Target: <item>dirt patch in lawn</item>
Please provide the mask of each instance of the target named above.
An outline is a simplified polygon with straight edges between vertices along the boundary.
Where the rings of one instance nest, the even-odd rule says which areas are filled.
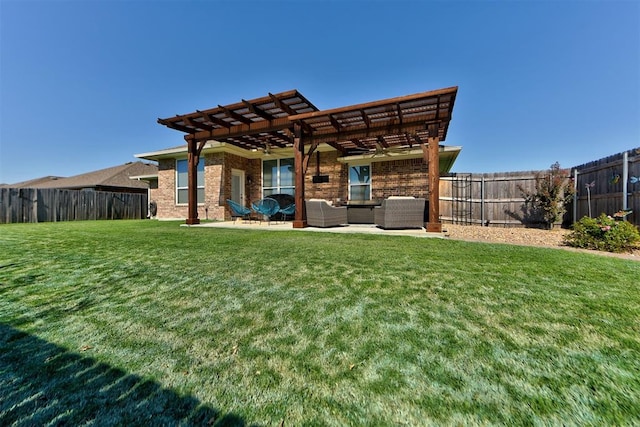
[[[564,244],[564,237],[571,231],[560,228],[555,228],[552,230],[546,230],[531,228],[501,227],[484,227],[469,225],[443,224],[443,229],[444,235],[451,239],[495,243],[502,243],[520,245],[544,247],[551,247],[617,257],[640,261],[640,250],[636,250],[631,253],[616,254],[607,252],[589,250],[585,250],[569,247]]]

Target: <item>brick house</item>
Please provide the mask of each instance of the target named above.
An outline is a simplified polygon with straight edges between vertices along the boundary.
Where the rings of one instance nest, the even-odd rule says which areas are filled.
[[[436,151],[438,170],[435,177],[448,173],[460,152],[460,147],[439,144],[445,139],[457,87],[321,112],[296,91],[292,91],[241,103],[159,120],[165,126],[187,133],[185,145],[135,155],[139,158],[158,162],[158,187],[154,195],[159,219],[190,219],[189,191],[197,195],[196,218],[222,220],[232,219],[225,200],[231,199],[245,205],[275,194],[304,194],[304,199],[317,198],[350,205],[378,203],[389,196],[402,195],[430,198],[428,144]],[[294,137],[294,124],[311,144],[300,150]],[[330,134],[323,128],[325,120],[336,131]]]
[[[393,195],[406,195],[428,198],[427,175],[428,169],[421,150],[409,150],[384,154],[362,155],[341,157],[337,151],[328,145],[319,146],[309,165],[309,171],[305,179],[306,198],[321,198],[337,203],[376,202]],[[239,153],[236,148],[217,142],[209,142],[203,148],[199,172],[198,217],[203,219],[230,220],[231,216],[226,204],[226,199],[232,199],[245,205],[276,193],[294,194],[293,176],[285,170],[293,166],[293,149],[272,149],[270,153],[256,152]],[[138,155],[136,157],[158,162],[158,185],[153,198],[157,205],[157,219],[183,219],[187,217],[187,202],[185,185],[178,185],[178,181],[186,181],[187,145]],[[460,147],[442,146],[440,150],[440,174],[448,173],[460,151]],[[356,194],[356,188],[363,184],[353,180],[356,171],[349,172],[357,167],[365,172],[368,167],[370,187]],[[271,176],[274,169],[281,172],[279,177],[271,178],[271,185],[265,184],[264,175]]]

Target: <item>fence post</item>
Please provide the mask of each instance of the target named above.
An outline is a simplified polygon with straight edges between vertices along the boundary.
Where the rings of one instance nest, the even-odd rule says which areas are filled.
[[[574,168],[574,184],[573,205],[573,223],[577,223],[578,199],[578,170]]]
[[[484,173],[482,174],[481,183],[480,193],[481,195],[481,227],[485,226],[485,180]]]
[[[625,210],[628,208],[628,153],[626,150],[623,154],[623,186],[622,190],[623,196],[622,205],[622,209]],[[624,218],[626,219],[626,215]]]

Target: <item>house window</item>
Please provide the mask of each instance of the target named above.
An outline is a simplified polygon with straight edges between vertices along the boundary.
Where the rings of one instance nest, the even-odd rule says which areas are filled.
[[[294,158],[286,158],[284,159],[277,159],[263,160],[262,175],[262,189],[263,197],[267,197],[274,194],[287,194],[294,195],[295,190],[294,175]]]
[[[359,165],[349,167],[349,200],[354,201],[366,201],[371,199],[371,170],[370,165]]]
[[[176,198],[177,204],[188,204],[188,159],[178,159],[176,162]],[[202,158],[200,158],[197,168],[197,204],[204,204],[204,162]]]

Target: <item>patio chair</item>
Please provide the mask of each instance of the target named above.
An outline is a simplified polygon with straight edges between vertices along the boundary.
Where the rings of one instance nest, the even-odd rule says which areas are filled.
[[[252,205],[252,209],[263,217],[267,217],[268,222],[270,225],[271,216],[275,215],[280,211],[280,207],[277,201],[268,197],[261,200],[257,203]]]
[[[295,203],[294,203],[280,209],[279,212],[282,216],[282,220],[285,221],[287,220],[287,216],[290,215],[294,215],[295,213]]]
[[[251,209],[240,204],[230,199],[226,199],[227,203],[231,212],[232,219],[240,218],[244,220],[251,220]]]
[[[386,229],[421,228],[424,226],[425,198],[401,197],[390,197],[382,202],[381,206],[374,208],[374,217],[376,225],[381,228]]]
[[[309,226],[320,227],[330,227],[343,225],[348,223],[347,214],[347,207],[334,207],[328,204],[326,200],[316,199],[306,200],[305,202],[307,218],[307,223]]]
[[[283,193],[272,194],[268,195],[268,198],[276,200],[281,208],[281,209],[276,215],[272,217],[272,220],[280,221],[284,221],[286,219],[284,214],[281,212],[283,208],[288,207],[295,202],[294,196],[289,194]]]

